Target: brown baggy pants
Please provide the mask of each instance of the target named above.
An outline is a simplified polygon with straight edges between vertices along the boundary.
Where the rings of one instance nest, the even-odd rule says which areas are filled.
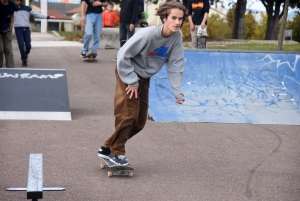
[[[115,72],[116,80],[116,86],[114,102],[115,129],[115,132],[104,142],[103,146],[110,149],[113,156],[121,155],[125,155],[125,144],[127,141],[129,139],[139,132],[144,128],[147,118],[148,108],[148,104],[149,88],[150,78],[146,79],[140,78],[139,83],[138,94],[138,98],[133,97],[129,100],[129,94],[126,94],[126,89],[128,85],[122,82],[120,78],[116,68]]]

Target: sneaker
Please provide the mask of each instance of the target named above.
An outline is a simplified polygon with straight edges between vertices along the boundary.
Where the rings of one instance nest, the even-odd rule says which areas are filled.
[[[117,58],[113,58],[115,59],[111,59],[116,62],[117,60]]]
[[[96,53],[92,53],[91,56],[91,58],[95,59],[97,56],[97,54]]]
[[[81,57],[84,58],[86,57],[86,52],[85,54],[82,50],[81,55]]]
[[[27,67],[27,61],[25,60],[22,61],[22,66],[25,67]]]
[[[111,159],[112,159],[111,152],[109,148],[104,148],[106,147],[101,146],[98,151],[98,155],[99,157],[107,159],[113,162]]]
[[[120,156],[115,156],[111,159],[114,160],[112,162],[118,165],[120,165],[125,166],[129,164],[126,157],[122,155],[118,155]]]

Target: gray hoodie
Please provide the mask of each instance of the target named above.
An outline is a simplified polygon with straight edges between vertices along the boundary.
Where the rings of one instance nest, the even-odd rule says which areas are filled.
[[[149,78],[161,70],[164,64],[166,64],[166,68],[173,93],[178,100],[184,100],[184,96],[181,90],[182,79],[184,68],[184,56],[182,42],[182,36],[181,31],[177,31],[167,38],[162,37],[161,33],[163,26],[163,25],[152,26],[138,30],[123,46],[118,52],[117,61],[117,69],[121,80],[130,86],[138,86],[139,77],[145,78]]]
[[[14,12],[14,27],[29,27],[30,25],[29,21],[29,17],[31,14],[36,17],[38,18],[45,19],[50,19],[50,16],[44,15],[37,12],[33,10],[32,9],[32,8],[23,4],[20,4],[18,7],[18,12]]]

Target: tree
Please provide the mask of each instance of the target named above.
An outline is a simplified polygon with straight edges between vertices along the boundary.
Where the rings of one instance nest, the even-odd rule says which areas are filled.
[[[267,27],[266,33],[265,40],[274,40],[277,38],[278,32],[278,25],[279,21],[282,17],[284,12],[283,13],[283,9],[281,9],[282,5],[284,8],[285,3],[285,0],[261,0],[262,3],[266,9],[266,12],[268,16]],[[299,0],[290,0],[290,7],[293,8],[300,8],[300,4]]]
[[[255,34],[254,38],[258,40],[263,40],[266,34],[267,20],[267,14],[265,14],[262,12],[260,12],[260,21],[257,27],[256,26]]]
[[[229,39],[231,35],[231,30],[228,26],[226,21],[218,15],[214,14],[213,14],[208,18],[209,26],[208,25],[207,28],[208,38],[213,39]]]
[[[245,16],[244,23],[244,39],[254,39],[255,37],[255,32],[258,25],[258,24],[255,19],[252,13],[252,12],[249,11]],[[229,9],[226,15],[227,23],[228,27],[232,29],[233,28],[233,24],[235,13],[235,7],[233,7]]]
[[[247,0],[237,0],[235,12],[233,24],[232,37],[234,39],[244,39],[244,21],[246,8],[247,2]]]
[[[233,24],[235,12],[235,7],[233,7],[229,9],[226,15],[226,16],[228,27],[232,29],[233,28]]]
[[[245,15],[244,28],[245,26],[244,31],[244,39],[255,39],[255,32],[257,28],[258,24],[255,19],[252,13],[250,12],[249,12]]]
[[[284,13],[281,25],[279,38],[278,43],[278,50],[282,50],[282,46],[284,38],[284,31],[287,19],[288,11],[289,4],[289,0],[286,0],[285,2]]]
[[[300,42],[300,12],[299,15],[295,16],[292,20],[288,21],[286,27],[287,30],[292,30],[292,36],[293,40],[298,41],[296,42]]]

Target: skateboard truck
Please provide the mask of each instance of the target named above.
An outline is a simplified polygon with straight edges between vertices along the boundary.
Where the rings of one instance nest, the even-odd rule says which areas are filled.
[[[108,172],[108,177],[117,176],[127,176],[131,177],[133,176],[133,172],[129,172],[124,170],[125,169],[116,169],[119,170],[115,172],[109,171]],[[100,168],[103,169],[106,167],[110,167],[107,165],[106,164],[104,168]]]
[[[84,57],[82,57],[82,61],[90,61],[94,62],[97,61],[97,57],[96,59],[97,54],[94,54],[90,53],[88,54]]]
[[[133,177],[133,171],[132,173],[133,168],[130,165],[126,166],[117,166],[110,162],[109,160],[102,158],[106,163],[107,164],[100,164],[100,169],[102,169],[109,168],[110,170],[108,172],[108,177],[117,176],[126,176]],[[116,171],[113,171],[114,170]]]

